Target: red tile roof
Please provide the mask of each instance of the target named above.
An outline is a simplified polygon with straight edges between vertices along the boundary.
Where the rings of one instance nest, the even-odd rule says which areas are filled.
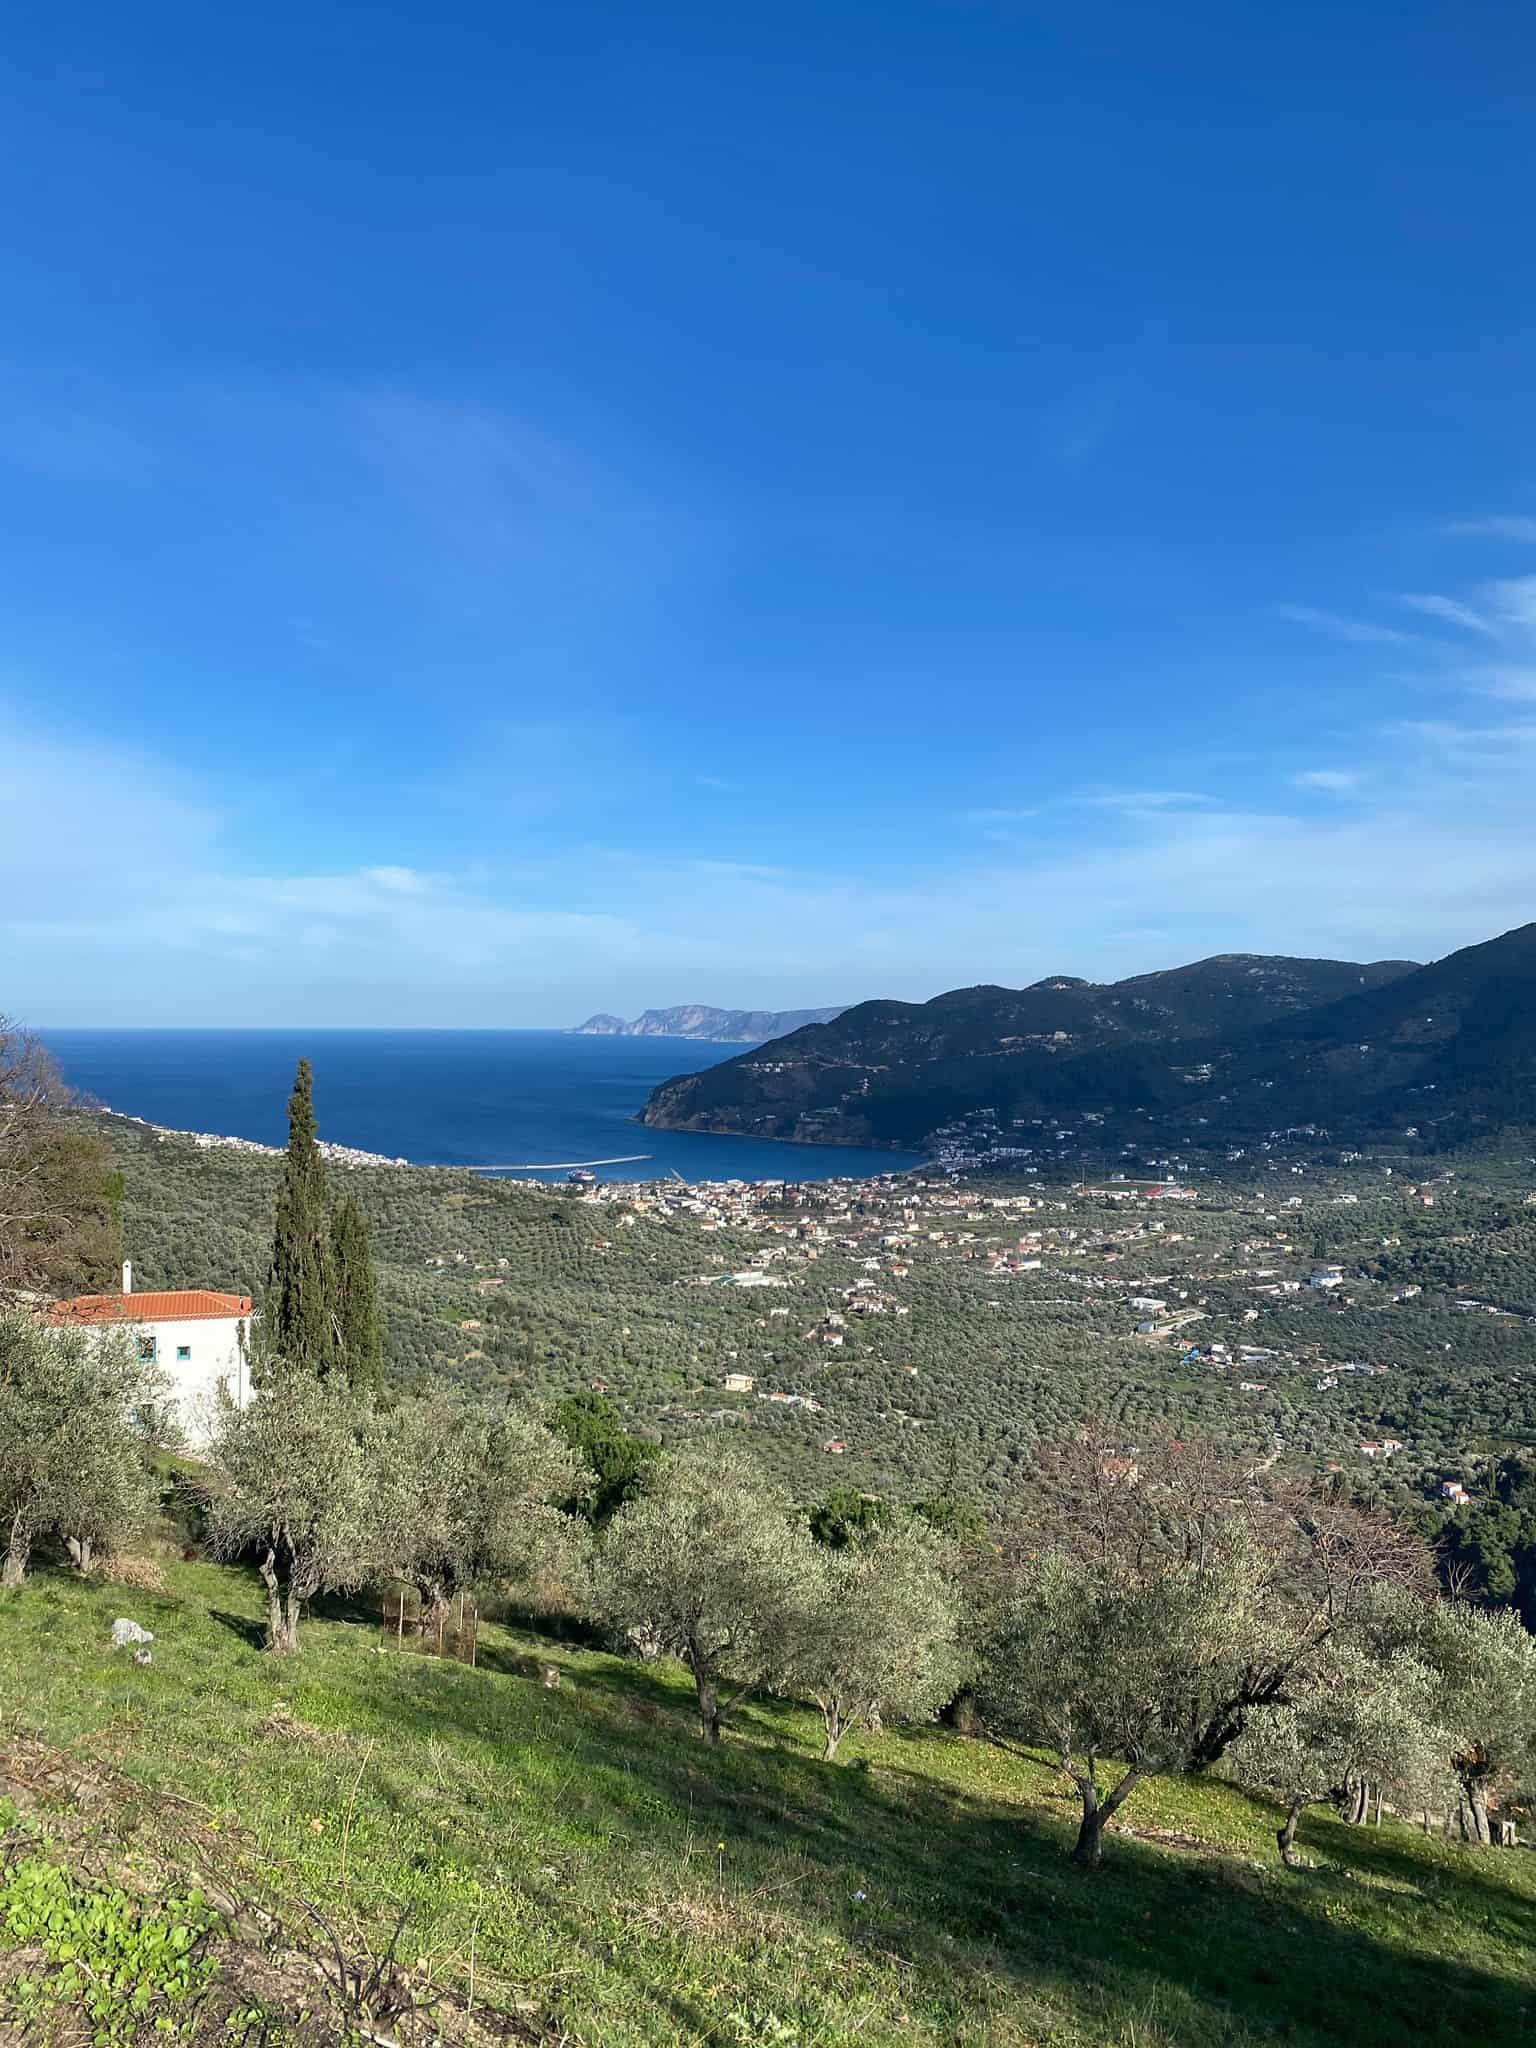
[[[50,1315],[54,1321],[93,1324],[117,1322],[160,1322],[207,1319],[225,1319],[248,1316],[252,1309],[251,1297],[199,1289],[189,1290],[81,1296],[55,1303]]]

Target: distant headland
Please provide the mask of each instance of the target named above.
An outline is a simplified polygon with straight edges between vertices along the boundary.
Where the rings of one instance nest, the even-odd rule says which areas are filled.
[[[650,1009],[631,1020],[600,1012],[574,1028],[575,1035],[685,1038],[718,1043],[759,1045],[810,1024],[830,1023],[842,1014],[847,1005],[778,1012],[759,1010],[731,1010],[693,1003],[660,1009]]]

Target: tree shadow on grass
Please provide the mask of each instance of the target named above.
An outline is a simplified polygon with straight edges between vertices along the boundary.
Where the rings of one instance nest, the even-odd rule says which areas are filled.
[[[689,1730],[678,1689],[642,1665],[583,1669],[559,1692],[489,1671],[432,1674],[435,1712],[484,1734],[488,1710],[508,1724],[510,1740],[553,1742],[576,1764],[562,1819],[622,1902],[624,1885],[635,1886],[635,1906],[666,1903],[669,1871],[681,1895],[701,1843],[723,1842],[719,1867],[745,1904],[766,1895],[814,1941],[835,1932],[852,1952],[870,1951],[948,1982],[959,1971],[981,1983],[1004,1973],[1066,2011],[1174,2010],[1179,2041],[1220,2043],[1243,2031],[1300,2043],[1525,2041],[1536,1991],[1496,1958],[1487,1969],[1423,1952],[1406,1933],[1377,1933],[1330,1914],[1316,1887],[1236,1858],[1173,1853],[1121,1836],[1108,1845],[1104,1870],[1085,1875],[1065,1860],[1070,1824],[983,1792],[970,1793],[903,1768],[841,1769],[745,1740],[709,1751]],[[643,1946],[630,1956],[597,1938],[574,1900],[552,1889],[542,1905],[600,1958],[681,2020],[672,1994],[645,1974]],[[1355,1846],[1355,1832],[1333,1851],[1366,1870],[1390,1868],[1403,1889],[1432,1885],[1438,1873],[1386,1839]],[[1507,1892],[1497,1917],[1511,1946],[1527,1938],[1531,1903]],[[1474,1925],[1487,1916],[1481,1871],[1461,1912]],[[1344,1880],[1348,1901],[1377,1908],[1381,1897]],[[665,1725],[633,1718],[635,1703],[666,1709]],[[1438,1876],[1443,1889],[1460,1885],[1460,1870]]]
[[[231,1632],[249,1647],[259,1650],[265,1649],[267,1640],[265,1624],[251,1617],[218,1610],[209,1610],[208,1619]]]
[[[319,1594],[306,1605],[306,1613],[318,1620],[352,1623],[368,1627],[377,1632],[383,1632],[388,1625],[378,1595],[365,1592],[330,1591]]]
[[[1409,1890],[1426,1903],[1439,1904],[1448,1888],[1471,1895],[1480,1920],[1531,1951],[1532,1984],[1536,1986],[1536,1897],[1513,1886],[1508,1879],[1527,1870],[1536,1875],[1528,1850],[1445,1844],[1451,1863],[1412,1854],[1404,1837],[1410,1823],[1352,1826],[1324,1808],[1311,1808],[1302,1818],[1296,1843],[1301,1856],[1321,1859],[1321,1873],[1360,1871],[1396,1890]]]

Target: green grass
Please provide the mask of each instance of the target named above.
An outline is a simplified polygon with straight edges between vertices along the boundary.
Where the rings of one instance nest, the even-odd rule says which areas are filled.
[[[1279,1868],[1270,1809],[1217,1782],[1149,1785],[1124,1811],[1129,1827],[1195,1838],[1195,1847],[1115,1834],[1097,1878],[1067,1864],[1073,1806],[1045,1763],[931,1729],[850,1741],[848,1764],[820,1763],[810,1715],[773,1702],[747,1710],[719,1754],[694,1739],[683,1675],[486,1627],[479,1670],[379,1648],[380,1632],[363,1621],[311,1619],[298,1660],[277,1664],[256,1648],[257,1587],[238,1570],[173,1565],[164,1597],[43,1575],[0,1605],[0,1739],[21,1729],[109,1766],[136,1791],[113,1825],[152,1853],[159,1813],[238,1849],[247,1867],[378,1947],[409,1904],[403,1948],[420,1986],[445,1985],[519,2015],[533,2038],[595,2044],[707,2042],[841,2048],[846,2044],[1182,2044],[1525,2041],[1536,2015],[1536,1857],[1469,1851],[1395,1823],[1357,1831],[1314,1812],[1302,1824],[1310,1872]],[[143,1670],[106,1646],[114,1615],[130,1614],[155,1631],[154,1666]],[[531,1652],[563,1670],[558,1691],[522,1671]],[[266,1733],[276,1702],[315,1733]]]

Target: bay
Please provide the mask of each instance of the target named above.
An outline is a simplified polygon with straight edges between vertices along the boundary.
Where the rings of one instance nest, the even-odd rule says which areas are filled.
[[[920,1163],[919,1155],[648,1129],[633,1121],[654,1085],[736,1055],[744,1048],[679,1039],[582,1037],[567,1032],[464,1030],[120,1030],[63,1028],[40,1032],[69,1084],[108,1108],[169,1128],[284,1143],[286,1102],[298,1057],[309,1057],[314,1070],[317,1121],[321,1138],[418,1164],[504,1170],[525,1178],[560,1179],[578,1165],[607,1180],[645,1180],[675,1174],[688,1181],[737,1179],[809,1181],[884,1173]]]

